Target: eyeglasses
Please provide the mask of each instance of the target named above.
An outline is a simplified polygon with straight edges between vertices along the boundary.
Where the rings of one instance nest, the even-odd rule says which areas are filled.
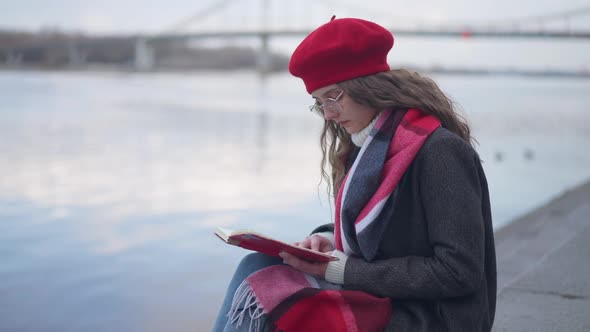
[[[342,96],[345,90],[341,90],[339,94],[334,98],[327,98],[323,100],[317,99],[315,103],[309,107],[310,112],[312,112],[323,118],[325,110],[333,112],[338,113],[342,110],[342,106],[337,102]]]

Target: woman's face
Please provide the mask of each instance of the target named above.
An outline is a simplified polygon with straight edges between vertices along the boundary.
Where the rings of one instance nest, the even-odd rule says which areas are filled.
[[[365,128],[374,118],[378,111],[367,106],[359,104],[354,101],[340,88],[336,84],[320,88],[312,92],[312,96],[318,104],[323,106],[323,117],[328,121],[333,121],[344,129],[350,134],[358,132]],[[335,103],[332,99],[338,99]],[[326,100],[330,97],[332,100]]]

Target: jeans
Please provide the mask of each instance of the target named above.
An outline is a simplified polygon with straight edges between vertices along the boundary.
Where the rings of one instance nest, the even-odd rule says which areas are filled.
[[[217,317],[215,324],[213,328],[213,332],[228,332],[247,331],[250,324],[246,319],[239,328],[229,323],[226,314],[230,311],[234,293],[241,283],[251,274],[257,271],[270,266],[282,264],[282,259],[258,253],[252,253],[244,257],[238,266],[229,285],[223,302]]]

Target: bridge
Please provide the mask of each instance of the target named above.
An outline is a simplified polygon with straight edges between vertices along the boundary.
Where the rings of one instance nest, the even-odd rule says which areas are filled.
[[[175,41],[187,43],[193,40],[251,38],[259,39],[258,70],[263,73],[269,70],[270,38],[298,37],[301,39],[318,26],[326,22],[334,13],[339,17],[362,17],[379,23],[390,30],[396,36],[406,36],[436,38],[499,38],[522,39],[573,39],[585,41],[590,39],[590,30],[576,29],[572,28],[573,22],[590,14],[590,6],[537,15],[481,22],[446,22],[420,17],[393,15],[387,11],[378,11],[333,0],[297,1],[265,0],[238,1],[234,0],[219,0],[172,24],[160,33],[141,38],[136,45],[136,69],[150,69],[153,62],[153,53],[149,47],[155,43]]]
[[[270,40],[297,37],[301,39],[318,26],[327,22],[334,13],[339,17],[360,17],[372,20],[389,29],[396,36],[407,36],[431,38],[480,38],[578,40],[583,42],[590,40],[590,29],[588,25],[576,28],[577,24],[590,14],[590,6],[565,10],[544,14],[484,21],[475,21],[447,22],[426,17],[393,15],[387,11],[370,9],[342,1],[326,0],[306,0],[294,1],[272,0],[217,0],[189,15],[170,24],[157,33],[146,34],[135,36],[135,54],[134,67],[139,70],[151,70],[154,65],[154,47],[159,43],[190,43],[194,41],[223,40],[227,41],[240,40],[258,41],[257,67],[260,72],[269,71]],[[79,45],[68,43],[67,48],[71,63],[83,63],[83,58],[77,50]],[[18,62],[18,49],[9,51],[5,61]]]

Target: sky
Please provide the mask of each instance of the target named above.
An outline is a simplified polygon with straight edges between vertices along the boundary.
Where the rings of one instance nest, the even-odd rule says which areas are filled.
[[[92,1],[70,0],[30,0],[10,1],[0,1],[0,29],[20,29],[34,31],[41,29],[56,29],[94,34],[156,34],[166,32],[186,32],[204,30],[254,29],[263,24],[262,3],[268,2],[265,24],[272,27],[309,27],[310,30],[328,21],[332,14],[342,17],[357,17],[372,20],[387,27],[403,27],[432,26],[457,27],[469,26],[502,29],[513,27],[520,21],[520,29],[563,29],[567,28],[590,31],[590,1],[570,0],[492,0],[488,1],[458,0],[435,1],[371,0],[360,1],[352,0],[176,0],[157,1],[137,0],[110,0]],[[590,70],[590,40],[562,41],[466,41],[441,39],[396,38],[396,47],[404,45],[397,57],[400,63],[409,62],[434,66],[438,62],[477,65],[493,63],[503,66],[564,67],[572,69]],[[529,18],[586,8],[587,15],[565,19],[557,19],[540,24]],[[301,38],[272,41],[275,48],[289,54]]]
[[[170,0],[164,1],[120,0],[83,1],[77,0],[21,0],[19,1],[0,1],[0,27],[9,27],[33,30],[45,27],[57,27],[67,30],[80,30],[92,33],[119,33],[156,32],[161,31],[194,14],[220,4],[224,9],[215,12],[208,17],[220,16],[216,19],[218,26],[226,25],[231,20],[260,16],[262,3],[266,1],[269,5],[269,16],[276,18],[297,21],[314,21],[318,15],[327,21],[331,14],[350,16],[356,14],[362,18],[369,16],[378,17],[377,21],[391,20],[403,23],[409,20],[446,23],[498,21],[513,18],[536,16],[586,7],[590,7],[590,1],[570,0],[500,0],[484,1],[462,0],[431,1],[369,0],[361,2],[353,0],[299,0],[295,1],[279,0]],[[572,19],[573,25],[590,27],[590,15],[576,19]]]

